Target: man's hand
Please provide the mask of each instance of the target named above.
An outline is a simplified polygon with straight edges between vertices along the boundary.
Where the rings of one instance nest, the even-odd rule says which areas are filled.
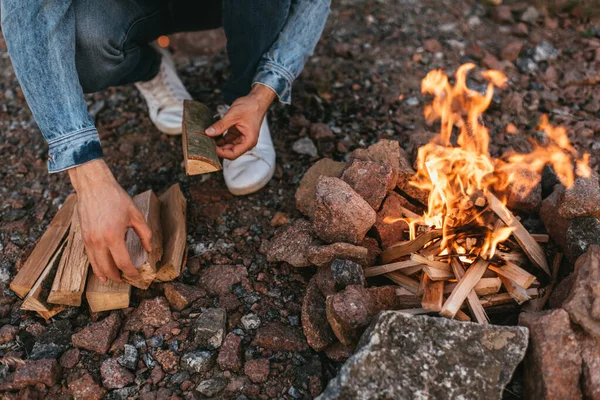
[[[130,258],[125,242],[125,235],[129,227],[134,229],[146,251],[151,251],[151,241],[152,233],[143,216],[127,193],[121,187],[114,178],[109,168],[103,160],[95,160],[69,170],[69,176],[78,196],[78,211],[80,219],[82,234],[88,257],[95,275],[104,283],[108,278],[116,282],[121,282],[119,268],[127,277],[137,278],[138,273]]]
[[[217,156],[231,160],[235,159],[256,146],[258,140],[261,123],[271,103],[276,97],[275,92],[269,87],[259,84],[255,84],[249,94],[234,101],[226,115],[220,120],[207,129],[205,133],[209,136],[214,137],[221,135],[228,130],[227,135],[217,141]]]

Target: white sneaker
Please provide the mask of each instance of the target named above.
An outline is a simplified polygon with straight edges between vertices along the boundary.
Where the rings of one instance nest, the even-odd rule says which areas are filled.
[[[266,115],[261,124],[258,141],[256,146],[235,160],[223,160],[223,173],[226,185],[232,194],[238,196],[254,193],[264,187],[271,179],[275,171],[275,162],[276,156],[269,129]],[[219,106],[218,111],[221,117],[228,111],[229,106]]]
[[[183,110],[183,101],[187,99],[191,99],[191,96],[184,86],[177,74],[174,64],[169,53],[164,49],[155,46],[156,50],[161,54],[162,58],[158,74],[151,81],[134,83],[148,104],[150,119],[161,132],[172,135],[176,135],[181,134],[182,130]]]

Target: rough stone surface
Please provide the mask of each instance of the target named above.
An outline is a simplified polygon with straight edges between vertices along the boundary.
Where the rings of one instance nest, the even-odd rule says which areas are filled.
[[[15,339],[18,332],[19,332],[19,328],[15,326],[9,325],[8,324],[3,326],[0,329],[0,344],[3,344],[11,342]]]
[[[249,377],[252,382],[257,383],[263,383],[267,381],[270,371],[270,363],[268,359],[262,358],[260,359],[250,360],[246,362],[244,366],[244,370],[245,374]]]
[[[72,342],[74,346],[88,350],[94,351],[100,354],[105,354],[108,350],[118,334],[121,323],[121,319],[118,313],[114,312],[103,320],[89,325],[80,331],[72,335]]]
[[[325,307],[326,298],[320,291],[315,278],[312,278],[307,287],[306,293],[303,301],[301,317],[303,331],[309,345],[316,351],[321,351],[335,341],[335,336],[328,322]]]
[[[357,244],[361,242],[367,232],[375,223],[376,213],[366,201],[361,197],[345,182],[337,178],[321,177],[317,183],[316,200],[313,221],[316,233],[320,238],[329,243],[342,242]]]
[[[357,352],[343,365],[337,377],[332,380],[319,399],[386,398],[391,399],[438,398],[499,399],[514,370],[524,356],[527,345],[527,332],[526,328],[474,324],[434,317],[406,315],[395,311],[386,311],[381,313],[361,339]]]
[[[600,340],[589,337],[585,337],[580,343],[582,363],[582,367],[581,386],[585,399],[600,399]]]
[[[368,251],[367,256],[367,262],[365,266],[371,266],[376,264],[379,257],[382,251],[376,239],[366,236],[360,244],[360,246],[367,248]]]
[[[221,265],[213,265],[206,269],[201,273],[199,282],[209,295],[216,296],[222,295],[231,291],[232,286],[239,283],[248,276],[248,272],[245,266]]]
[[[186,285],[182,283],[175,282],[173,283],[168,283],[164,285],[164,294],[172,309],[179,311],[184,309],[198,299],[206,296],[206,291],[201,288],[194,286]]]
[[[403,149],[400,149],[399,166],[400,164],[397,182],[398,189],[408,196],[426,206],[428,202],[428,192],[424,190],[415,187],[409,183],[415,174],[415,171],[412,166],[409,157]]]
[[[383,248],[389,247],[398,242],[404,240],[404,233],[408,231],[409,228],[407,223],[402,220],[395,220],[405,216],[401,208],[407,208],[407,200],[401,196],[394,192],[391,192],[385,200],[381,209],[377,212],[376,221],[374,225],[374,229],[380,241]]]
[[[196,391],[209,398],[213,398],[225,389],[227,385],[227,380],[223,378],[214,378],[206,380],[199,383],[197,387],[196,386]]]
[[[275,351],[302,351],[308,349],[308,346],[306,341],[302,334],[295,329],[277,322],[272,322],[263,327],[259,328],[252,344],[252,346],[258,346]]]
[[[571,262],[575,262],[580,256],[586,252],[591,245],[600,245],[600,221],[594,217],[584,217],[580,218],[575,218],[570,221],[566,236],[566,253],[567,257]]]
[[[310,136],[319,142],[322,142],[335,140],[336,136],[328,125],[324,123],[315,123],[310,126]]]
[[[392,168],[395,182],[400,166],[400,160],[402,149],[401,149],[398,141],[392,140],[380,140],[366,149],[356,149],[351,155],[351,159],[356,159],[366,161],[374,161],[388,165]]]
[[[579,325],[589,334],[593,337],[600,338],[600,246],[596,245],[592,245],[587,252],[578,259],[575,266],[575,275],[573,284],[570,294],[564,303],[563,308],[569,313],[571,320]]]
[[[350,346],[356,343],[359,336],[366,327],[370,323],[375,311],[367,289],[359,285],[347,286],[344,291],[328,296],[326,302],[326,315],[334,333],[341,343]]]
[[[564,310],[558,309],[549,312],[537,313],[522,313],[519,318],[519,324],[529,328],[530,336],[530,343],[525,360],[525,376],[524,381],[527,398],[536,399],[572,399],[581,398],[581,392],[579,386],[579,380],[582,364],[576,337],[570,325],[569,316]]]
[[[137,368],[138,358],[138,351],[135,346],[129,344],[125,344],[123,354],[119,357],[118,362],[123,366],[131,370],[135,370]]]
[[[298,154],[307,155],[311,157],[316,157],[318,154],[318,150],[314,143],[311,139],[307,137],[303,137],[295,141],[292,145],[292,150]]]
[[[566,277],[559,282],[554,288],[552,292],[548,301],[549,308],[554,309],[558,308],[562,308],[564,303],[569,296],[576,276],[574,273],[572,273]]]
[[[564,218],[570,219],[578,217],[593,217],[600,218],[600,188],[598,175],[592,174],[590,178],[577,178],[572,186],[564,191],[560,197],[558,211],[560,216]]]
[[[167,349],[168,350],[161,349],[157,349],[153,352],[153,356],[160,365],[165,372],[177,371],[179,364],[179,356],[177,356],[173,350]]]
[[[197,373],[206,372],[213,368],[215,364],[216,356],[216,352],[212,351],[205,351],[201,350],[187,353],[182,356],[180,362],[181,367],[186,370],[193,373]]]
[[[85,373],[82,377],[72,381],[68,384],[68,388],[69,392],[75,400],[98,400],[103,399],[106,393],[105,389],[104,389],[94,381],[93,377],[89,373]]]
[[[318,161],[312,166],[307,171],[304,175],[296,192],[295,196],[297,209],[305,215],[312,219],[314,210],[316,187],[318,179],[322,176],[340,178],[345,167],[345,163],[334,161],[328,158],[325,158]]]
[[[343,173],[341,179],[350,185],[374,210],[378,210],[387,193],[394,188],[396,175],[389,164],[384,164],[374,161],[363,161],[355,159]]]
[[[329,265],[334,259],[339,258],[351,260],[363,265],[369,264],[369,252],[367,248],[347,243],[340,242],[328,245],[318,246],[320,245],[312,245],[307,248],[307,258],[311,264],[321,267]]]
[[[519,170],[515,177],[510,182],[504,192],[506,196],[507,205],[510,210],[526,212],[527,213],[537,213],[540,209],[542,201],[542,191],[541,178],[539,173],[531,172],[524,170]],[[539,182],[532,187],[531,188],[529,182],[537,181]]]
[[[229,333],[226,337],[221,348],[217,359],[217,363],[223,371],[224,370],[239,371],[242,366],[242,341],[241,337],[233,333]]]
[[[125,325],[125,329],[131,331],[140,331],[148,327],[158,328],[172,321],[172,317],[168,302],[164,297],[159,296],[152,299],[146,299],[142,300],[137,308],[128,319]]]
[[[350,260],[336,259],[331,264],[332,277],[334,281],[336,291],[344,290],[348,285],[358,285],[365,286],[366,283],[363,269],[361,265]]]
[[[336,342],[326,348],[324,351],[327,357],[332,360],[336,362],[342,362],[348,359],[354,352],[354,347],[345,345],[340,342]]]
[[[130,385],[134,380],[134,375],[128,370],[120,365],[115,358],[105,359],[100,367],[100,371],[102,378],[103,386],[108,389],[118,389]]]
[[[554,242],[558,244],[562,249],[566,249],[566,236],[569,225],[569,220],[560,216],[558,212],[558,201],[565,189],[563,185],[555,185],[553,192],[543,200],[539,214],[540,218],[544,224],[548,233]]]
[[[227,315],[225,310],[221,308],[212,308],[207,310],[201,314],[195,322],[193,327],[194,343],[198,348],[205,349],[218,349],[221,345],[225,336],[226,322]]]
[[[518,58],[521,51],[524,45],[524,41],[520,40],[512,40],[504,46],[501,51],[501,59],[513,62]]]
[[[63,368],[68,369],[74,368],[78,364],[81,357],[81,352],[78,348],[74,348],[65,352],[60,358],[59,363]]]
[[[61,375],[61,369],[56,360],[52,359],[43,359],[41,360],[25,360],[23,365],[19,366],[13,375],[10,384],[12,390],[19,389],[40,384],[51,387],[57,383]]]
[[[308,247],[316,243],[313,228],[311,223],[303,219],[297,219],[291,225],[282,227],[277,230],[270,241],[263,241],[261,248],[261,252],[265,254],[269,262],[286,262],[295,267],[306,267],[311,265],[308,255]]]
[[[48,326],[45,330],[41,330],[41,333],[35,334],[36,340],[28,358],[34,360],[51,359],[58,359],[71,345],[72,326],[70,320],[56,320]]]

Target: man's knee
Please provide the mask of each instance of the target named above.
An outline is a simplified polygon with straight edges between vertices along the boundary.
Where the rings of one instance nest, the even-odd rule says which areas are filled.
[[[99,35],[89,34],[78,32],[76,44],[76,64],[80,83],[85,93],[91,93],[103,90],[110,86],[114,86],[118,84],[119,78],[122,73],[122,68],[124,60],[123,52],[119,49],[108,39]]]

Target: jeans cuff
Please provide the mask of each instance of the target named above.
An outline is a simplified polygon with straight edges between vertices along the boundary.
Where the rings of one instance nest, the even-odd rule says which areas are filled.
[[[48,163],[48,172],[53,173],[60,172],[86,163],[103,157],[103,154],[97,130],[94,128],[87,129],[78,131],[64,135],[49,142]]]
[[[254,77],[252,84],[260,83],[273,89],[282,103],[287,104],[291,104],[291,94],[293,79],[290,73],[281,66],[271,62],[265,62],[260,64]]]

